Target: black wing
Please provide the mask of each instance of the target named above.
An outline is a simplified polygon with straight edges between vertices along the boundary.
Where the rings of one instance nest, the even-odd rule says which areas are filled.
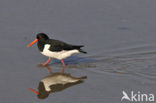
[[[79,48],[83,47],[83,45],[75,46],[76,45],[71,45],[61,41],[52,39],[49,39],[48,44],[49,44],[52,46],[48,49],[52,51],[56,51],[69,50],[74,50],[72,49],[82,50]]]

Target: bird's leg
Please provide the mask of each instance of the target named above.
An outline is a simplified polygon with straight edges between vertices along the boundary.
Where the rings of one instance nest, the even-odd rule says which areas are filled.
[[[52,74],[51,68],[49,66],[45,66],[49,73]]]
[[[63,60],[62,58],[61,61],[61,62],[63,66],[62,67],[62,73],[64,73],[65,65],[64,61]]]
[[[65,67],[63,65],[62,70],[62,74],[64,74]]]
[[[51,61],[51,60],[50,56],[49,59],[42,65],[45,66]]]
[[[65,64],[62,58],[61,61],[61,62],[64,68],[65,68]]]

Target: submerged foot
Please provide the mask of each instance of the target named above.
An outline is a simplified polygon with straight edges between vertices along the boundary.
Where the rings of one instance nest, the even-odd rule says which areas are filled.
[[[37,66],[41,67],[45,67],[46,65],[42,63],[38,63]]]

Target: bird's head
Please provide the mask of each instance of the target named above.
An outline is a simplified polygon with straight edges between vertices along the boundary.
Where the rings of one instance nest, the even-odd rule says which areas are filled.
[[[50,38],[44,33],[38,33],[35,40],[28,45],[26,46],[29,47],[38,41],[43,40],[48,40]]]
[[[36,37],[36,39],[41,40],[39,39],[43,39],[46,40],[50,38],[44,33],[38,33]]]

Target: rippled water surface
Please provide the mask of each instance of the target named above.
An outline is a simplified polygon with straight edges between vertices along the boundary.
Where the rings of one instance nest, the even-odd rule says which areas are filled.
[[[156,94],[155,88],[156,82],[156,33],[155,22],[156,14],[153,12],[156,8],[156,0],[79,0],[22,0],[2,0],[0,3],[0,45],[1,49],[0,51],[1,57],[0,82],[0,103],[29,103],[40,103],[44,102],[49,103],[55,102],[56,103],[120,103],[121,101],[123,90],[129,93],[132,91],[144,93],[149,93]],[[85,45],[84,50],[88,52],[88,54],[78,54],[66,59],[65,62],[67,66],[64,73],[68,73],[75,77],[87,76],[83,83],[72,86],[56,93],[51,93],[45,100],[40,100],[35,94],[27,89],[30,88],[37,89],[40,80],[49,74],[47,69],[36,65],[40,62],[45,62],[47,58],[40,54],[35,44],[29,48],[25,46],[34,40],[37,32],[45,32],[52,38],[61,40],[71,44],[81,44]],[[60,62],[56,60],[54,60],[49,66],[53,72],[61,72],[62,68]]]

